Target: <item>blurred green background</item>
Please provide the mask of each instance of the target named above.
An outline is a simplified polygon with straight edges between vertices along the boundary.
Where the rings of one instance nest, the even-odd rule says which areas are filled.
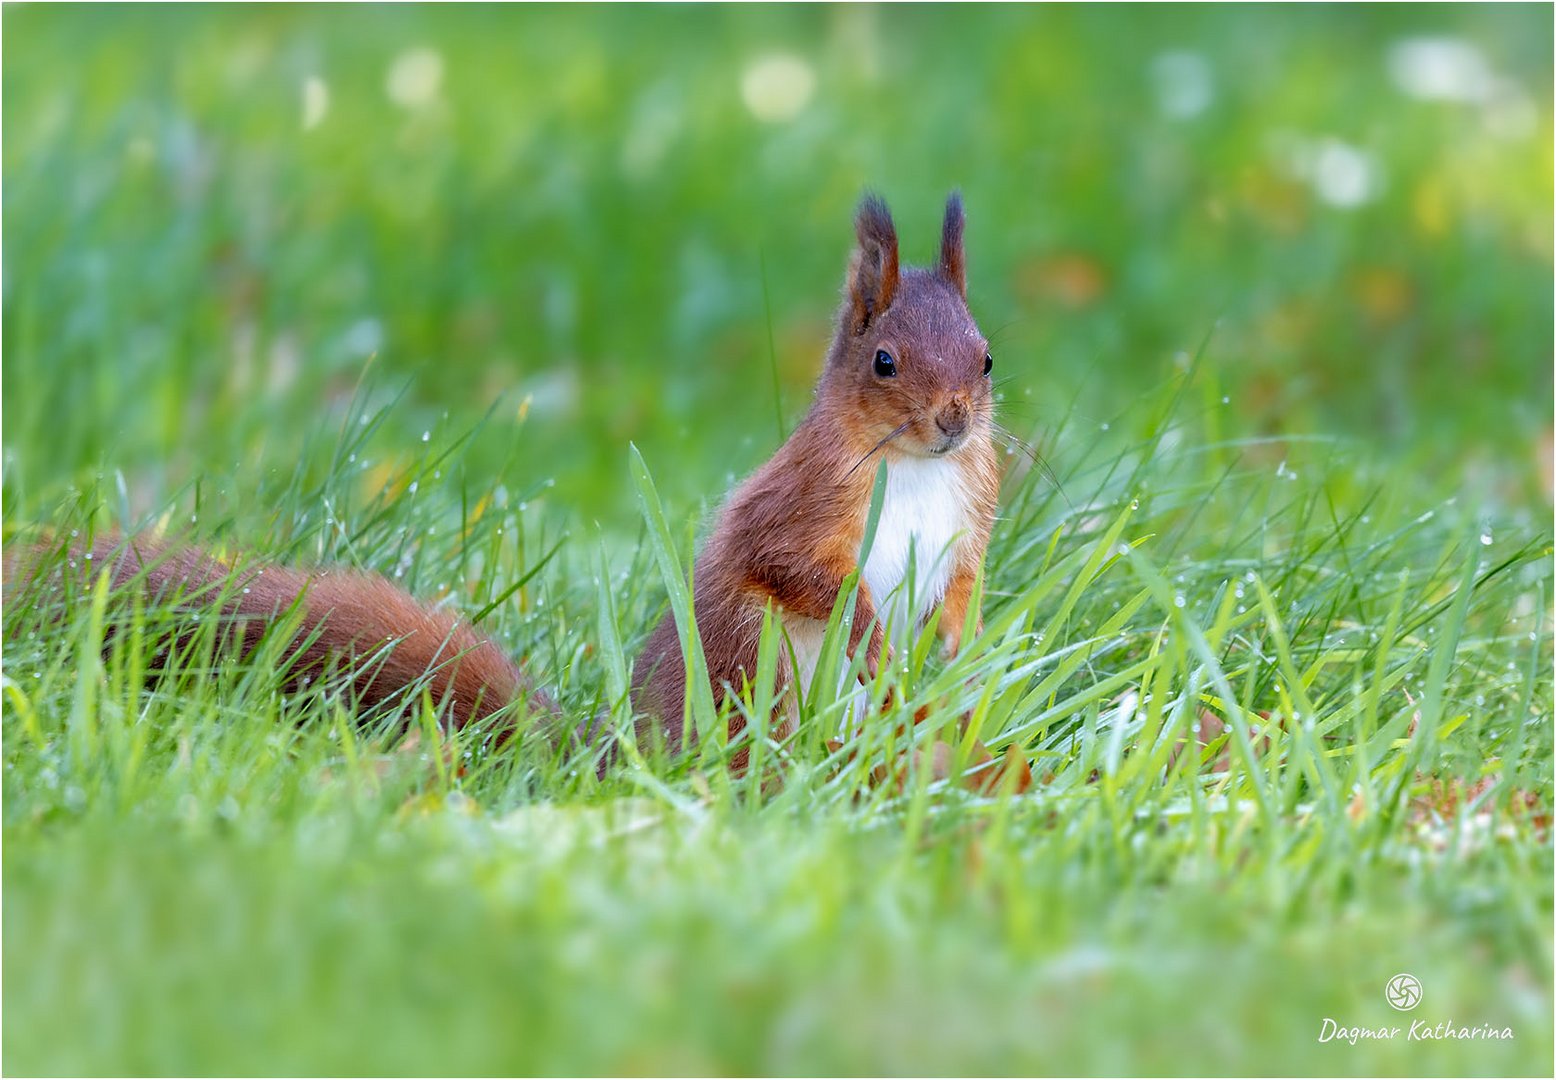
[[[634,521],[620,456],[628,439],[675,468],[662,481],[668,499],[711,494],[759,461],[804,409],[840,288],[854,202],[867,186],[889,197],[908,258],[928,259],[945,191],[960,185],[970,211],[971,304],[996,342],[1012,426],[1030,437],[1074,410],[1101,422],[1210,338],[1207,356],[1248,430],[1352,434],[1425,472],[1496,479],[1527,498],[1551,430],[1551,12],[1538,7],[1235,8],[394,8],[14,9],[6,12],[4,385],[11,486],[53,483],[108,460],[158,489],[181,484],[216,461],[260,461],[341,412],[371,355],[381,396],[409,387],[391,433],[410,450],[420,432],[498,405],[508,435],[485,442],[474,460],[493,470],[521,443],[516,482],[554,476],[567,506],[609,521]]]
[[[317,701],[286,700],[261,664],[180,673],[145,690],[133,647],[103,658],[98,626],[76,609],[40,629],[8,603],[4,693],[5,1071],[45,1073],[1500,1073],[1549,1071],[1551,1039],[1552,10],[1547,6],[1215,7],[6,7],[3,12],[3,509],[7,540],[34,525],[190,524],[203,542],[371,567],[482,620],[580,718],[600,708],[608,678],[602,625],[631,653],[665,605],[626,461],[640,446],[686,555],[698,522],[802,415],[831,328],[861,190],[885,194],[911,262],[930,258],[946,191],[965,192],[972,309],[995,344],[1003,423],[1041,448],[1065,494],[1013,461],[989,558],[988,611],[1008,610],[1036,576],[1127,539],[1162,579],[1123,559],[1023,614],[1053,632],[1005,642],[1010,653],[1078,665],[997,733],[1033,761],[1039,790],[1004,804],[949,789],[857,792],[800,750],[781,798],[684,761],[613,773],[603,784],[522,755],[491,755],[453,779]],[[1125,691],[1147,690],[1176,726],[1219,704],[1184,626],[1212,638],[1245,708],[1291,718],[1289,743],[1252,766],[1161,767]],[[1427,1018],[1516,1026],[1512,1043],[1317,1043],[1318,1019],[1388,1024],[1381,986],[1402,969],[1423,979]]]

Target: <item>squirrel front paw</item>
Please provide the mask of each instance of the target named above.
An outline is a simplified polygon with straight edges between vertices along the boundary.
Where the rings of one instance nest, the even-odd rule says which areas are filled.
[[[942,649],[942,658],[947,661],[954,660],[959,653],[962,645],[963,627],[961,623],[957,623],[947,631],[944,637]],[[983,622],[981,616],[977,621],[974,631],[974,636],[980,636],[983,631]]]
[[[893,656],[890,646],[885,642],[884,633],[878,622],[871,627],[868,642],[862,642],[865,652],[865,662],[856,679],[862,684],[873,682],[879,675],[883,653],[889,666]],[[851,661],[859,646],[856,645],[849,653]]]

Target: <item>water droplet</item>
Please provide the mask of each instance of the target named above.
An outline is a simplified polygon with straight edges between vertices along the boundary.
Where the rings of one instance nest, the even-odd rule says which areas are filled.
[[[421,441],[424,443],[430,442],[430,431],[424,431],[421,437]]]
[[[1230,399],[1229,396],[1223,396],[1221,400],[1222,404],[1226,405],[1230,403]]]
[[[1186,605],[1186,599],[1182,593],[1175,595],[1174,600],[1175,607],[1184,608]]]
[[[1489,528],[1481,532],[1480,539],[1480,543],[1486,546],[1490,546],[1494,540],[1490,529]]]
[[[1099,428],[1103,431],[1108,431],[1110,428],[1110,424],[1107,422],[1102,422]]]

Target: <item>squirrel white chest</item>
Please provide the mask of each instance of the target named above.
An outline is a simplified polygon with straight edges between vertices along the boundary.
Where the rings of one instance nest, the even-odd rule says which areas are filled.
[[[902,641],[943,597],[955,563],[955,548],[970,526],[969,495],[959,467],[953,460],[905,458],[888,465],[886,488],[877,530],[862,575],[893,638]]]

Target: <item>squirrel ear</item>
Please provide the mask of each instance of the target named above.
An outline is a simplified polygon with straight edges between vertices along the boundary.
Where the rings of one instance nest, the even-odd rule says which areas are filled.
[[[889,307],[899,282],[898,241],[890,213],[884,201],[874,194],[867,194],[861,201],[856,216],[857,245],[850,263],[847,283],[849,303],[848,314],[854,333],[862,333],[870,323]]]
[[[941,276],[951,284],[965,300],[966,296],[965,261],[963,242],[965,219],[959,191],[951,191],[946,203],[938,270]]]

